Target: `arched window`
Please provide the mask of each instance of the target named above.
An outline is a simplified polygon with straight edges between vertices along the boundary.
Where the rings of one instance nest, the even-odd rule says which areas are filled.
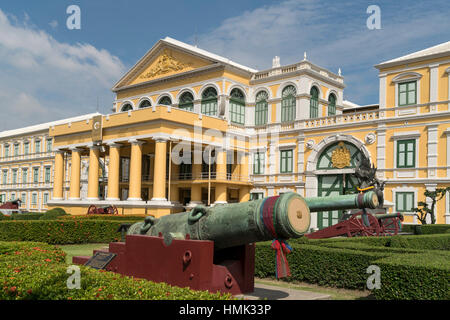
[[[268,113],[268,97],[269,99],[267,92],[263,91],[259,91],[256,96],[255,117],[255,125],[263,125],[267,123]]]
[[[319,106],[318,108],[319,94],[319,89],[318,91],[317,87],[313,86],[311,89],[310,93],[311,97],[310,104],[310,118],[317,118],[318,116]]]
[[[217,114],[217,102],[218,100],[217,93],[216,89],[212,87],[208,87],[208,88],[204,90],[202,94],[201,109],[201,113],[205,115],[211,115],[216,116]]]
[[[125,103],[127,104],[122,105],[121,110],[121,112],[130,111],[128,110],[133,110],[133,108],[131,104],[129,103]]]
[[[286,87],[285,87],[282,92],[281,114],[281,121],[284,122],[294,121],[295,120],[296,104],[296,90],[294,86],[290,85]]]
[[[181,109],[187,110],[189,111],[193,111],[193,102],[194,98],[191,92],[184,92],[180,97],[180,99],[178,107]]]
[[[230,119],[232,123],[235,123],[244,125],[245,123],[245,99],[244,95],[242,91],[236,88],[231,91],[230,96]]]
[[[151,107],[151,104],[149,100],[146,99],[144,100],[139,104],[139,108],[144,108]]]
[[[328,100],[328,116],[336,115],[336,96],[334,94],[330,94]]]
[[[171,98],[169,96],[165,96],[161,98],[160,99],[158,103],[160,105],[165,105],[170,106],[172,103]]]

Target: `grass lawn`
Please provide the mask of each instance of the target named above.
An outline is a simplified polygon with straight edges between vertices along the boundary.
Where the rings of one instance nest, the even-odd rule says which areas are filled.
[[[66,254],[66,263],[68,264],[72,264],[72,257],[75,256],[92,256],[93,254],[93,250],[100,249],[108,246],[108,244],[106,243],[88,243],[90,244],[85,244],[65,245],[61,245],[57,246],[60,247]]]

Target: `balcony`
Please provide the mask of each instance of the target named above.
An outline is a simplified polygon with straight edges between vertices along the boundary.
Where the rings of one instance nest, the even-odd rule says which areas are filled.
[[[33,153],[16,155],[5,157],[1,157],[0,160],[1,163],[13,162],[18,161],[39,160],[46,158],[53,158],[55,154],[51,151],[49,152]]]

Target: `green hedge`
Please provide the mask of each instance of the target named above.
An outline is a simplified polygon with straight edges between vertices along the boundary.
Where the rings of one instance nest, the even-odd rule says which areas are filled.
[[[70,275],[66,273],[68,268],[64,261],[64,252],[56,247],[41,243],[23,243],[19,242],[5,243],[0,242],[0,279],[2,279],[0,289],[0,300],[111,300],[115,299],[124,300],[181,300],[232,299],[230,294],[213,294],[206,291],[195,291],[188,288],[181,288],[162,283],[155,283],[150,281],[134,279],[110,272],[103,272],[80,265],[81,275],[81,289],[67,289],[67,280]]]
[[[59,218],[63,216],[67,216],[67,214],[64,209],[60,208],[56,208],[49,210],[43,214],[43,216],[38,220],[54,220]]]
[[[449,233],[450,231],[450,225],[448,224],[429,224],[425,225],[404,225],[401,230],[405,232],[418,233],[414,230],[418,227],[420,228],[420,232],[423,234],[440,234]]]
[[[128,223],[125,221],[88,220],[80,221],[43,220],[37,221],[16,221],[0,221],[0,241],[33,241],[44,242],[52,244],[99,243],[115,241],[120,241],[121,235],[117,230],[122,223]],[[129,221],[130,224],[134,221]]]
[[[290,240],[290,243],[304,244],[317,245],[329,247],[333,247],[337,243],[348,243],[350,247],[355,243],[355,248],[359,244],[364,244],[369,246],[378,247],[404,248],[419,249],[442,250],[450,250],[450,234],[446,233],[446,234],[413,235],[406,236],[402,235],[382,237],[360,237],[344,238],[316,239],[309,239],[305,237],[293,240]]]
[[[361,290],[365,289],[367,279],[366,268],[375,261],[385,256],[387,253],[370,252],[339,248],[330,248],[304,244],[298,244],[292,243],[293,252],[287,255],[289,265],[291,273],[291,277],[282,279],[289,281],[297,281],[314,283],[319,285]],[[270,247],[270,243],[266,242],[256,244],[255,275],[262,278],[267,277],[275,277],[275,251]]]
[[[284,281],[297,281],[313,283],[324,286],[361,290],[366,289],[366,282],[369,276],[366,271],[370,265],[378,265],[381,269],[381,289],[372,291],[377,299],[449,299],[448,289],[450,252],[447,251],[450,235],[443,235],[401,236],[381,238],[389,242],[366,238],[355,238],[361,240],[339,239],[315,240],[301,239],[289,242],[294,250],[287,256],[292,276],[288,278],[283,278]],[[256,244],[256,260],[255,275],[259,277],[275,277],[275,251],[271,249],[269,242]],[[384,246],[379,243],[388,243],[392,246]]]
[[[39,220],[43,215],[43,213],[32,212],[28,212],[26,213],[12,213],[10,217],[11,217],[12,220]]]
[[[101,220],[120,221],[144,221],[144,220],[146,216],[144,215],[86,215],[78,216],[69,215],[65,216],[61,216],[57,218],[60,220]]]
[[[448,252],[439,252],[439,254],[428,252],[420,254],[394,255],[375,262],[381,269],[380,285],[380,289],[373,290],[374,297],[380,300],[395,300],[399,299],[404,300],[450,300],[449,288],[450,276],[450,256]]]

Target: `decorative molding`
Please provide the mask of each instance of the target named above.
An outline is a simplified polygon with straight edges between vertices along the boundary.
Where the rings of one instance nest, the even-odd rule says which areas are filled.
[[[148,72],[144,74],[139,77],[141,79],[148,79],[153,78],[159,75],[163,75],[175,71],[181,71],[193,65],[189,62],[187,63],[183,63],[175,59],[172,55],[171,51],[168,49],[164,49],[161,56],[159,56],[156,62],[156,65],[151,68]]]
[[[376,139],[376,137],[375,133],[368,133],[365,137],[365,141],[367,145],[371,145],[371,144],[375,143]]]

